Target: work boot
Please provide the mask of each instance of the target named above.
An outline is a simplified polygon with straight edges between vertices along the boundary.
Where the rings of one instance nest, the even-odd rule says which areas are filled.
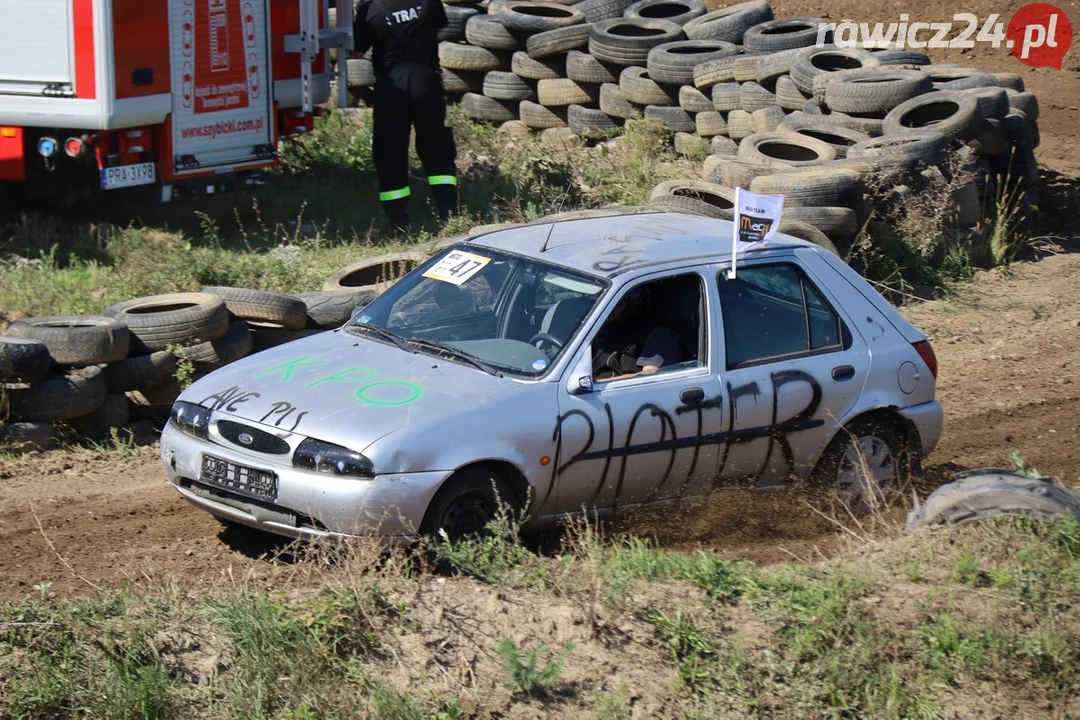
[[[430,189],[435,202],[438,215],[440,222],[445,223],[449,220],[451,216],[456,215],[458,211],[458,201],[457,186],[449,184],[443,184],[439,185],[432,185]]]
[[[381,204],[389,222],[391,233],[395,235],[409,235],[408,197],[390,200],[384,200]]]

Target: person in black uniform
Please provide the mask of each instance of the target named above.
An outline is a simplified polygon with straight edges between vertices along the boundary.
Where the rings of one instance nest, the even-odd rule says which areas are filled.
[[[438,56],[438,31],[449,23],[441,0],[363,0],[357,8],[354,26],[354,48],[362,53],[372,48],[375,75],[373,153],[379,185],[379,199],[395,231],[408,230],[409,177],[408,152],[411,128],[415,127],[417,153],[423,165],[440,218],[444,222],[457,208],[456,149],[452,130],[446,126],[445,94]]]

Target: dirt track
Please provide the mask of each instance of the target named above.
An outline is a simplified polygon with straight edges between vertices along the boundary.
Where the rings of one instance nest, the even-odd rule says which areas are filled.
[[[1076,311],[1074,278],[1080,275],[1080,254],[1065,254],[982,276],[959,300],[924,304],[911,312],[912,318],[932,336],[941,364],[940,396],[947,413],[944,441],[927,463],[935,478],[959,467],[1006,466],[1014,449],[1042,472],[1053,474],[1069,485],[1080,485],[1080,314]],[[165,483],[155,446],[127,456],[67,451],[0,461],[0,563],[0,595],[21,596],[32,593],[34,584],[52,580],[55,593],[85,592],[90,586],[175,576],[197,582],[218,583],[250,573],[266,575],[280,570],[258,556],[276,546],[260,534],[224,529],[208,515],[190,507]],[[842,539],[833,523],[787,501],[780,494],[749,502],[718,502],[708,510],[670,522],[654,517],[639,529],[657,533],[665,543],[687,547],[713,547],[725,555],[745,557],[765,563],[826,552]]]

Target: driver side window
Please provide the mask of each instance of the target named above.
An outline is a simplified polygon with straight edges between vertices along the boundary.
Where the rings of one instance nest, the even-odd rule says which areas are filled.
[[[703,320],[703,282],[695,272],[641,283],[625,292],[604,322],[592,342],[594,380],[600,383],[705,366],[707,341]]]

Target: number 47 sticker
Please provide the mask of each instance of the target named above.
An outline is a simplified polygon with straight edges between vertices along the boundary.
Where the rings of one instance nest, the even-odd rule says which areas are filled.
[[[435,279],[460,286],[476,274],[490,262],[490,258],[462,251],[452,251],[430,269],[423,274],[424,277]]]

